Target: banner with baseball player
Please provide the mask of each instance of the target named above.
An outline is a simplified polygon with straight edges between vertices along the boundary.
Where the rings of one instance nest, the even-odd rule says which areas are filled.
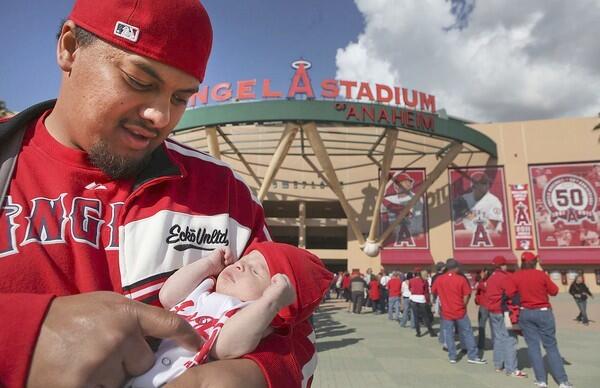
[[[415,188],[425,180],[425,169],[391,169],[389,176],[380,210],[380,225],[382,231],[386,230],[389,225],[395,221],[398,214],[413,197]],[[426,197],[424,193],[407,216],[404,219],[395,229],[388,239],[382,244],[383,248],[396,249],[429,249],[427,217]]]
[[[509,250],[511,247],[507,224],[506,202],[504,172],[502,167],[473,167],[449,169],[450,193],[453,240],[454,249],[463,250],[492,250],[505,249]]]
[[[534,217],[537,229],[538,243],[539,248],[567,249],[572,248],[584,248],[597,249],[600,256],[600,162],[544,165],[529,166],[529,170],[532,187],[532,193],[535,205]]]

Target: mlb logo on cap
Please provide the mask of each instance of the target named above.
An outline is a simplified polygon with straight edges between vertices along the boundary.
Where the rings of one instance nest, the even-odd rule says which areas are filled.
[[[115,25],[114,34],[125,39],[129,40],[133,42],[137,42],[139,35],[139,28],[128,24],[121,21],[117,21]]]

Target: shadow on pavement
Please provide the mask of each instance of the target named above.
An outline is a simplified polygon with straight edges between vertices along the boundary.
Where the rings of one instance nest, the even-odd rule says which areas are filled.
[[[332,341],[326,341],[322,342],[317,340],[317,351],[320,352],[332,349],[342,348],[344,347],[353,345],[363,340],[363,338],[348,338]]]
[[[341,348],[353,345],[365,339],[363,338],[343,338],[335,340],[322,341],[321,339],[339,336],[346,336],[356,332],[356,329],[348,327],[333,318],[332,312],[342,310],[346,306],[326,305],[320,307],[315,313],[313,317],[313,323],[317,339],[317,351],[320,352],[332,349]]]

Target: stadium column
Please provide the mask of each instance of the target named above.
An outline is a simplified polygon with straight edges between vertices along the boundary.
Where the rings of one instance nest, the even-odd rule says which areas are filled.
[[[282,135],[276,150],[270,162],[264,178],[259,190],[258,198],[261,202],[267,193],[272,181],[289,151],[291,145],[299,129],[297,124],[293,123],[286,123],[285,128]]]
[[[306,201],[300,201],[299,204],[299,242],[298,246],[301,248],[306,248]]]
[[[218,142],[217,131],[216,127],[208,127],[205,129],[207,134],[208,146],[210,155],[217,159],[221,159],[221,155]]]
[[[381,203],[383,199],[391,165],[396,147],[398,134],[398,130],[394,128],[390,128],[386,130],[386,142],[384,150],[381,173],[379,183],[379,188],[376,200],[376,203],[373,210],[373,215],[369,233],[367,240],[368,243],[374,243],[376,240],[376,234],[379,221]]]
[[[383,232],[378,241],[380,246],[389,236],[393,231],[408,214],[412,208],[419,200],[423,194],[447,168],[459,154],[463,147],[462,143],[458,142],[453,142],[446,148],[447,150],[445,154],[431,173],[427,175],[427,177],[423,183],[415,190],[414,195],[405,205],[403,209],[399,212],[395,221]]]
[[[347,221],[360,245],[364,245],[365,240],[358,223],[358,215],[348,202],[344,194],[340,183],[335,172],[334,168],[322,139],[314,122],[310,122],[302,125],[302,127],[320,164],[323,169],[329,185],[332,190],[337,197],[347,217]]]
[[[221,137],[224,139],[227,144],[235,153],[239,159],[246,168],[249,173],[253,178],[259,187],[261,184],[260,180],[248,162],[243,155],[237,148],[224,132],[219,127],[215,127]]]

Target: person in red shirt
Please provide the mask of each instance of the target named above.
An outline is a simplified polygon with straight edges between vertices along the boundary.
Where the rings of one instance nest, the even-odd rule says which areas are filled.
[[[347,271],[343,273],[342,283],[343,295],[346,302],[350,302],[351,297],[350,294],[350,283],[351,279],[350,275]]]
[[[381,314],[380,301],[381,303],[381,295],[379,287],[380,277],[377,275],[373,275],[370,280],[368,285],[369,289],[368,291],[371,302],[372,312],[376,314]]]
[[[434,338],[435,334],[432,327],[431,317],[428,310],[430,301],[429,286],[426,280],[423,279],[420,268],[415,268],[414,272],[414,276],[409,282],[409,288],[411,293],[410,300],[410,304],[413,316],[417,337],[421,337],[420,325],[420,321],[423,320],[428,330],[429,335]]]
[[[454,259],[451,258],[446,261],[446,273],[437,277],[436,281],[433,284],[432,292],[439,297],[441,302],[442,328],[448,349],[448,354],[450,363],[455,364],[457,355],[454,339],[455,325],[458,329],[461,342],[466,348],[469,363],[478,364],[486,364],[487,362],[478,356],[478,349],[476,345],[466,307],[471,295],[471,289],[466,278],[459,274],[459,263]]]
[[[400,312],[401,284],[402,284],[399,273],[395,270],[392,274],[390,279],[386,286],[388,291],[388,320],[400,320]]]
[[[492,262],[495,267],[495,271],[490,276],[487,281],[487,288],[485,297],[490,316],[490,320],[492,327],[493,349],[493,358],[495,367],[497,372],[505,372],[509,375],[515,377],[526,377],[526,374],[518,369],[517,352],[517,334],[512,330],[508,330],[505,324],[503,310],[506,294],[505,290],[507,281],[510,275],[507,272],[507,260],[502,256],[496,256]]]
[[[478,315],[478,347],[481,353],[485,350],[486,328],[487,323],[489,320],[489,311],[487,307],[487,301],[485,295],[487,284],[487,279],[490,275],[490,271],[486,269],[483,269],[478,276],[475,288],[476,293],[475,296],[475,303],[479,306]]]
[[[168,276],[185,264],[195,262],[219,246],[230,246],[238,259],[250,242],[270,240],[262,207],[247,185],[221,161],[168,138],[184,114],[188,99],[197,92],[204,75],[212,44],[212,29],[209,16],[198,0],[168,1],[76,0],[66,21],[60,27],[55,52],[61,80],[58,99],[37,104],[0,123],[0,383],[2,387],[46,387],[121,386],[128,376],[139,375],[152,366],[155,359],[146,337],[173,338],[186,347],[196,350],[203,340],[183,318],[158,307],[158,292]],[[240,359],[215,361],[189,369],[173,383],[188,386],[300,387],[309,385],[317,360],[308,320],[303,320],[287,337],[273,333],[263,339],[256,350]]]
[[[528,355],[533,368],[536,380],[535,382],[538,387],[547,387],[547,376],[543,358],[541,354],[540,343],[544,346],[551,372],[562,388],[572,387],[568,379],[559,350],[555,334],[556,329],[554,317],[549,299],[549,295],[554,296],[558,293],[558,288],[546,273],[536,269],[538,255],[526,251],[521,254],[521,270],[508,277],[505,286],[505,291],[508,297],[513,297],[519,293],[521,309],[519,317],[519,324],[528,347]]]

